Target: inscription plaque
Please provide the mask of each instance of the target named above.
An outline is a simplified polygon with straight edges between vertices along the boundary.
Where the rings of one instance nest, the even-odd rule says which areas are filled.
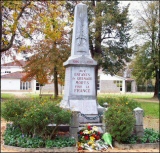
[[[94,76],[93,71],[94,73],[94,68],[90,67],[73,67],[72,70],[72,92],[71,90],[72,95],[91,95],[95,94],[94,83]]]

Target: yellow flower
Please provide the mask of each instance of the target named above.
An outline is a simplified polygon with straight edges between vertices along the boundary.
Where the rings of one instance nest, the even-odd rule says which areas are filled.
[[[96,145],[93,143],[91,147],[93,148],[91,149],[94,149]]]
[[[92,145],[94,142],[90,140],[89,142],[88,140],[88,145]]]
[[[126,104],[128,104],[127,101]]]
[[[92,135],[90,138],[91,141],[94,141],[95,139]]]
[[[82,143],[78,142],[78,147],[82,145],[80,144]]]

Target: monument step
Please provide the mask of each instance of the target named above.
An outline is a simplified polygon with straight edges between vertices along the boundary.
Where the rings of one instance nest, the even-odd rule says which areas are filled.
[[[88,124],[90,124],[92,126],[97,126],[98,127],[104,125],[101,123],[81,123],[80,122],[79,127],[82,127],[83,125],[83,127],[87,125]]]
[[[70,125],[68,124],[61,124],[58,126],[59,130],[64,132],[69,131],[69,129]],[[102,123],[93,123],[89,125],[93,126],[97,126],[98,127],[98,131],[101,133],[104,133],[103,128],[103,127]],[[78,130],[80,130],[85,127],[86,127],[87,123],[81,124],[80,122]],[[55,124],[50,124],[47,126],[51,127],[55,127],[57,125]]]
[[[98,127],[98,130],[100,133],[104,133],[103,126],[103,124],[101,123],[90,123],[91,126],[95,126]],[[77,129],[81,130],[83,128],[87,126],[87,124],[86,123],[82,124],[84,123],[80,123],[79,128]],[[88,122],[88,124],[89,124],[89,123]]]
[[[88,124],[90,124],[92,126],[102,126],[104,124],[100,123],[81,123],[80,122],[79,127],[83,127],[87,125]],[[61,124],[58,126],[71,126],[68,124]],[[56,124],[48,124],[48,126],[56,126]]]

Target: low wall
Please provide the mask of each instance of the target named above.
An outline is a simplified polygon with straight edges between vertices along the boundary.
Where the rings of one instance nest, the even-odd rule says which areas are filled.
[[[143,148],[148,149],[159,149],[159,143],[150,143],[136,144],[121,144],[117,142],[114,142],[113,146],[114,144],[114,147],[121,149],[125,149],[123,150],[128,149],[128,150],[131,149],[145,149]]]
[[[57,148],[58,147],[50,148],[25,148],[17,147],[13,146],[3,145],[4,148],[10,150],[21,152],[77,152],[77,147],[71,147]]]

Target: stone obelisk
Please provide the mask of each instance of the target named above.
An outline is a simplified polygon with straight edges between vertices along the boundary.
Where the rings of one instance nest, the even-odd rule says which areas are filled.
[[[71,55],[68,59],[63,65],[64,65],[66,69],[65,74],[65,82],[64,95],[63,99],[60,104],[61,107],[66,108],[72,110],[76,110],[80,112],[81,114],[79,118],[80,122],[83,123],[90,122],[88,123],[95,122],[99,122],[99,118],[97,117],[98,113],[97,103],[96,99],[95,76],[95,67],[98,63],[96,61],[92,59],[89,49],[88,23],[87,8],[88,7],[84,4],[80,3],[76,5],[74,15],[74,23],[72,40],[72,44]],[[89,120],[86,118],[94,118],[95,116],[95,120]]]

